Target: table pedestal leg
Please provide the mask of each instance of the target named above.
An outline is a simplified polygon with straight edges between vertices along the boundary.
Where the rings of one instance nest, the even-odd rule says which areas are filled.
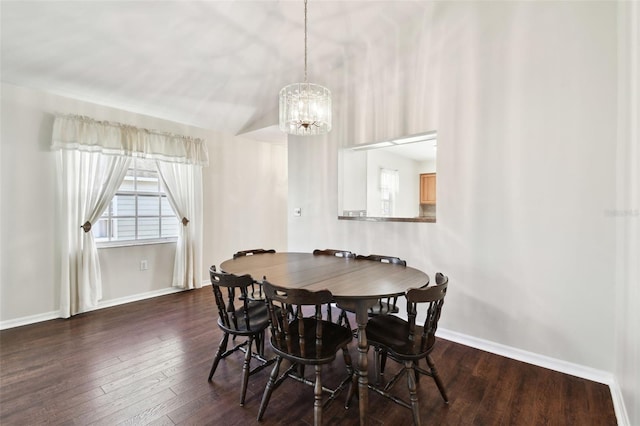
[[[356,320],[358,328],[358,369],[357,367],[358,381],[359,409],[360,425],[365,425],[368,411],[368,358],[367,356],[369,347],[365,330],[368,319],[368,308],[374,304],[368,300],[363,300],[356,303]]]
[[[368,319],[368,309],[377,303],[377,299],[348,299],[339,301],[339,306],[355,312],[358,329],[358,362],[356,372],[358,379],[358,386],[359,410],[360,425],[365,425],[368,412],[368,347],[369,347],[366,335],[366,326]]]

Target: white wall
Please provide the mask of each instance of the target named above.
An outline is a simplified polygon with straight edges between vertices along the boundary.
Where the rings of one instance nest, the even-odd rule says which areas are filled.
[[[343,157],[338,161],[342,161],[338,173],[342,173],[342,183],[341,190],[344,192],[338,198],[338,212],[342,215],[345,210],[367,210],[367,160],[368,158],[367,151],[360,151],[344,150],[339,154]]]
[[[275,249],[279,251],[287,250],[287,221],[286,216],[288,187],[287,154],[286,144],[260,142],[228,135],[212,134],[208,139],[215,143],[209,147],[210,165],[205,171],[204,178],[205,246],[204,250],[206,257],[204,261],[207,271],[206,277],[208,281],[208,269],[211,264],[219,264],[239,250],[255,248]]]
[[[420,174],[425,173],[435,173],[436,171],[436,161],[431,160],[427,160],[419,163],[419,172]]]
[[[154,292],[171,287],[171,278],[173,270],[175,251],[175,243],[165,243],[165,244],[102,248],[98,249],[101,268],[103,288],[103,303],[132,297],[138,295]],[[140,260],[146,260],[149,268],[144,271],[140,270]],[[53,290],[57,292],[57,280],[56,285]],[[10,301],[13,294],[8,297]]]
[[[396,255],[432,275],[439,270],[450,276],[451,285],[441,324],[445,329],[530,352],[603,371],[614,371],[614,304],[601,296],[615,269],[615,223],[604,212],[615,204],[616,72],[616,3],[582,2],[428,2],[420,29],[397,29],[398,51],[388,69],[367,70],[368,76],[348,99],[336,100],[333,129],[329,136],[289,145],[289,206],[302,208],[306,215],[289,218],[289,251],[328,247],[345,248],[364,254],[373,253]],[[438,131],[438,223],[381,223],[336,220],[336,151],[347,140],[358,143],[431,130]],[[369,102],[360,102],[356,94],[366,92]],[[414,44],[405,43],[407,37],[413,37]],[[375,56],[375,49],[361,53]]]
[[[22,318],[55,315],[59,306],[59,266],[57,246],[55,185],[56,181],[55,156],[49,149],[54,113],[59,112],[87,115],[97,119],[122,122],[137,126],[205,138],[208,143],[210,166],[203,169],[204,215],[203,281],[208,282],[208,267],[230,257],[237,250],[263,246],[283,250],[287,245],[286,212],[287,180],[287,157],[286,144],[275,144],[245,139],[67,98],[44,92],[2,84],[2,136],[0,148],[0,322],[11,322]],[[99,250],[103,279],[103,304],[170,289],[175,243],[105,249]],[[139,271],[139,261],[148,259],[148,271]]]

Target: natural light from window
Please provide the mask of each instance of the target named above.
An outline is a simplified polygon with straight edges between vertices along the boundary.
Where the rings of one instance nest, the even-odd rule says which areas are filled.
[[[179,222],[168,200],[160,181],[155,161],[134,158],[131,162],[131,166],[114,197],[96,224],[92,229],[96,242],[106,245],[115,245],[140,242],[173,241],[177,235]]]

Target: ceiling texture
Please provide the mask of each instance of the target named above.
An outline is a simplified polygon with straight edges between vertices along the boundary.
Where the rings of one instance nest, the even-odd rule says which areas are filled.
[[[287,84],[304,80],[304,0],[286,1],[1,1],[1,77],[3,82],[46,91],[68,97],[204,128],[234,134],[247,134],[277,125],[278,92]],[[308,4],[308,56],[309,81],[328,86],[336,100],[347,86],[357,84],[358,75],[348,75],[354,61],[367,60],[367,67],[381,67],[403,46],[410,44],[411,28],[420,25],[427,1],[334,1],[310,0]]]

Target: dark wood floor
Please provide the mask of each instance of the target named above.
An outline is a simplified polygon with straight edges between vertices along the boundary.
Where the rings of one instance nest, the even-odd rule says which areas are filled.
[[[202,425],[206,424],[235,425],[258,424],[255,419],[269,368],[251,377],[245,407],[239,407],[241,354],[222,361],[211,384],[207,379],[212,358],[221,336],[215,321],[217,317],[210,287],[96,311],[65,320],[54,320],[0,332],[0,425],[62,424],[67,425],[105,424]],[[466,425],[616,425],[609,388],[603,385],[530,365],[439,339],[433,355],[450,396],[450,404],[444,404],[433,382],[426,376],[420,381],[419,394],[423,424]],[[313,423],[312,388],[288,380],[275,392],[261,424],[307,425]],[[370,392],[368,425],[411,425],[410,411]],[[344,394],[325,411],[325,424],[358,424],[357,400],[348,411],[343,408]],[[332,385],[344,374],[343,360],[339,356],[336,363],[325,371],[325,382]],[[351,354],[356,359],[355,341]]]

